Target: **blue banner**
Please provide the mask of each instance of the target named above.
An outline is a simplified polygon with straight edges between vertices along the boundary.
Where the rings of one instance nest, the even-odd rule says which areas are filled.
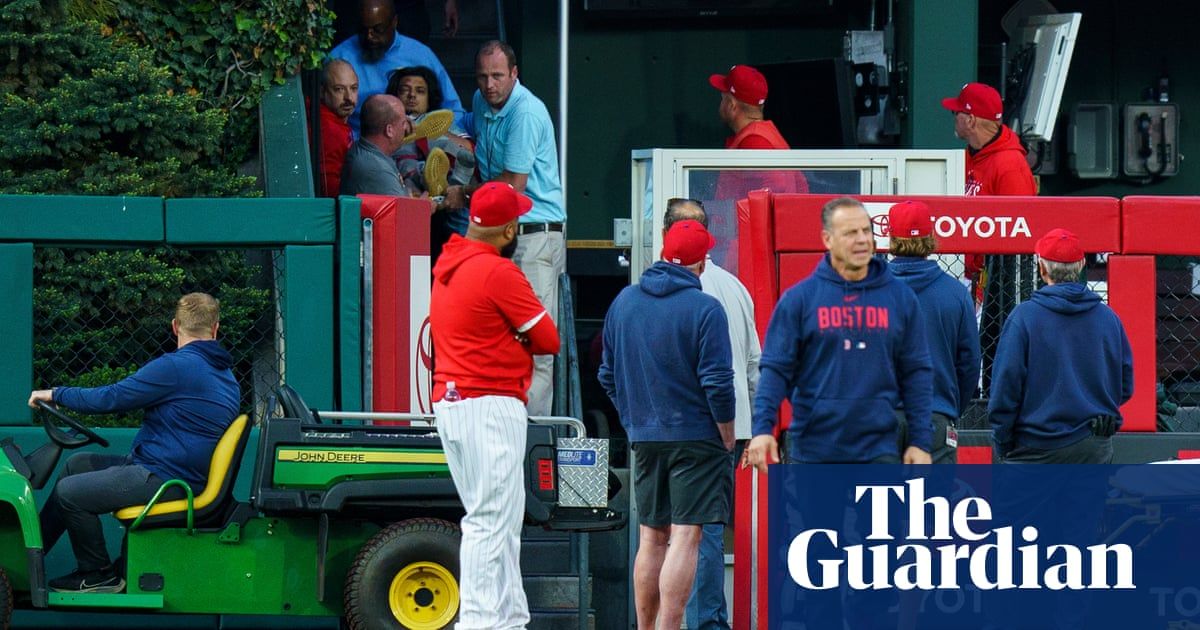
[[[1185,629],[1200,621],[1200,465],[1067,466],[1061,465],[858,466],[857,465],[774,465],[769,470],[768,589],[767,627],[784,630],[1013,628]]]

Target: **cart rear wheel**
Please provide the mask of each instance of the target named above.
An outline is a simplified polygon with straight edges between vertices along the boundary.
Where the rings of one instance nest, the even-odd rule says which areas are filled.
[[[387,630],[403,628],[411,630],[437,630],[450,626],[457,616],[460,596],[458,582],[459,565],[458,560],[461,532],[457,526],[438,519],[414,519],[391,525],[372,537],[362,548],[348,574],[345,590],[345,609],[348,626],[354,630]]]

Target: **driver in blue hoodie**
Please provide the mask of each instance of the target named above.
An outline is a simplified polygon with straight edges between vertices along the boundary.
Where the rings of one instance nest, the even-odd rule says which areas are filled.
[[[822,240],[828,251],[812,275],[787,290],[780,299],[769,323],[760,364],[760,379],[753,410],[753,438],[747,450],[749,463],[765,473],[768,464],[780,462],[774,429],[781,401],[789,396],[793,411],[789,432],[790,460],[802,463],[930,463],[932,374],[923,318],[914,292],[892,274],[886,262],[875,257],[871,219],[861,202],[846,196],[829,201],[822,209]],[[902,403],[909,420],[910,446],[900,453],[895,412]]]
[[[1120,319],[1096,294],[1078,281],[1085,265],[1084,252],[1076,235],[1064,229],[1053,229],[1036,243],[1040,275],[1046,284],[1011,312],[1003,327],[993,368],[988,412],[996,452],[1004,463],[1111,463],[1112,455],[1111,437],[1121,426],[1120,406],[1133,396],[1132,351]]]
[[[146,503],[167,479],[184,479],[197,493],[206,485],[209,463],[215,446],[237,414],[241,391],[232,373],[233,357],[215,340],[219,324],[219,301],[205,293],[190,293],[179,299],[171,326],[177,341],[177,350],[152,360],[132,375],[112,385],[93,388],[65,387],[33,391],[28,404],[34,408],[39,400],[52,403],[86,414],[119,413],[144,408],[143,424],[134,437],[130,454],[78,453],[71,456],[41,513],[43,549],[48,552],[66,531],[78,562],[78,570],[48,582],[52,590],[115,593],[124,589],[124,579],[110,561],[99,516],[123,507]],[[169,491],[164,498],[182,498]]]
[[[890,252],[894,257],[890,264],[893,274],[911,288],[917,296],[924,315],[926,336],[933,368],[932,416],[934,431],[931,456],[934,463],[957,463],[957,421],[976,393],[980,374],[980,346],[973,302],[967,289],[957,280],[943,271],[937,262],[928,258],[937,248],[931,208],[922,201],[905,201],[894,205],[889,211]],[[905,417],[902,410],[899,414],[902,436],[907,439]]]

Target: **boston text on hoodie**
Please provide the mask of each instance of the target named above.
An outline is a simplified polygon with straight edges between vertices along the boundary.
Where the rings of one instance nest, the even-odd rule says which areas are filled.
[[[133,439],[131,451],[133,463],[142,466],[162,479],[182,479],[197,488],[206,482],[212,453],[218,441],[237,414],[240,398],[240,389],[231,371],[233,357],[215,340],[198,340],[152,360],[132,375],[112,385],[94,388],[58,387],[53,391],[53,400],[73,410],[89,414],[125,412],[138,409],[145,409],[142,426]]]
[[[614,404],[631,442],[656,441],[721,440],[716,424],[735,420],[735,399],[730,342],[726,314],[716,299],[702,292],[700,278],[684,267],[660,261],[645,271],[637,285],[626,287],[611,305],[603,328],[603,357],[598,378]]]
[[[884,261],[872,258],[866,277],[860,281],[846,281],[832,267],[827,253],[812,275],[784,292],[771,318],[760,364],[760,379],[754,406],[754,435],[771,435],[782,399],[789,395],[793,410],[789,431],[792,459],[804,463],[859,463],[898,455],[895,411],[902,402],[910,421],[911,443],[928,452],[931,446],[932,424],[930,415],[932,370],[925,338],[923,319],[914,292],[895,278]]]
[[[1100,414],[1120,417],[1119,408],[1133,393],[1132,355],[1128,340],[1120,320],[1098,295],[1079,283],[1061,283],[1041,288],[1011,313],[1004,325],[998,346],[993,370],[988,411],[994,440],[1003,455],[1019,445],[1048,450],[1072,445],[1090,435],[1089,419]]]

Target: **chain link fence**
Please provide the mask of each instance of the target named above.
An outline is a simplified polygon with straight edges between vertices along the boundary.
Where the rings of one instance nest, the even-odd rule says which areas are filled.
[[[220,341],[234,357],[234,374],[242,390],[241,408],[259,418],[269,392],[282,381],[284,342],[279,307],[281,296],[280,250],[205,250],[164,247],[137,249],[94,249],[41,247],[35,251],[34,290],[34,384],[37,389],[68,385],[92,387],[113,383],[135,372],[141,365],[177,347],[170,325],[178,297],[196,291],[212,294],[221,301]],[[89,419],[96,426],[138,426],[141,420],[141,411]]]

